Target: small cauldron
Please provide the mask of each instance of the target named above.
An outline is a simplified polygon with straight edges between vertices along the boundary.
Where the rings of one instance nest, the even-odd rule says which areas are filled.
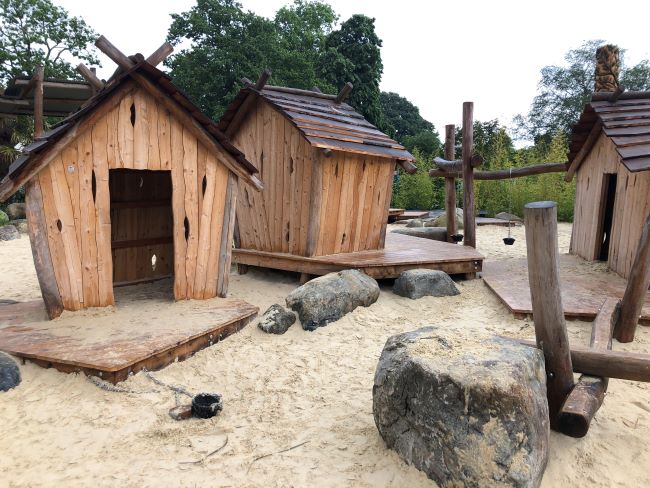
[[[513,245],[515,241],[515,238],[513,237],[507,237],[503,238],[504,245]]]
[[[206,419],[214,416],[222,410],[221,395],[214,393],[200,393],[193,397],[192,402],[192,414],[194,417]]]
[[[454,234],[450,236],[452,237],[453,242],[457,243],[462,241],[464,237],[463,234]]]

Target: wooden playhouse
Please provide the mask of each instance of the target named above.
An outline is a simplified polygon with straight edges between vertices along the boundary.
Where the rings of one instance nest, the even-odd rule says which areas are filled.
[[[139,283],[173,275],[174,299],[205,299],[225,295],[227,291],[238,184],[254,193],[261,188],[254,166],[232,145],[211,120],[202,114],[173,84],[168,77],[142,56],[126,57],[101,38],[99,39],[121,68],[115,76],[79,110],[36,139],[14,163],[0,185],[0,200],[4,200],[25,184],[29,229],[38,278],[50,318],[58,316],[62,311],[114,305],[114,285]]]
[[[588,260],[607,261],[611,269],[625,278],[629,276],[644,222],[650,211],[650,92],[631,92],[619,94],[615,99],[610,92],[594,93],[591,101],[585,107],[578,122],[572,130],[567,178],[576,177],[576,197],[571,246],[571,252]]]
[[[470,273],[480,270],[482,258],[476,251],[440,242],[387,233],[387,225],[394,173],[398,164],[410,172],[414,171],[413,156],[403,147],[373,126],[343,100],[351,88],[350,83],[337,95],[329,95],[322,92],[265,85],[268,72],[254,85],[248,82],[233,101],[220,121],[219,126],[259,169],[266,188],[257,193],[240,184],[240,198],[237,205],[238,247],[233,253],[233,260],[240,264],[267,267],[317,275],[348,268],[358,268],[377,278],[396,277],[402,270],[418,266],[441,269],[452,273]]]

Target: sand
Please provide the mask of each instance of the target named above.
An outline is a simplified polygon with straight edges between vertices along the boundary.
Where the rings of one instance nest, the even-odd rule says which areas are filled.
[[[106,392],[78,374],[67,375],[27,363],[20,366],[24,382],[16,389],[0,395],[1,434],[0,439],[0,486],[203,486],[272,487],[297,486],[324,487],[435,487],[434,483],[386,449],[374,425],[372,414],[372,381],[378,358],[388,336],[429,324],[480,329],[525,337],[533,336],[532,323],[515,319],[480,280],[459,283],[460,296],[445,298],[426,297],[415,301],[392,294],[389,283],[383,283],[380,299],[370,307],[358,309],[337,322],[314,332],[304,332],[297,323],[283,336],[266,335],[252,323],[241,332],[183,362],[174,364],[153,375],[166,383],[181,385],[191,392],[221,392],[225,409],[216,419],[175,422],[166,413],[176,404],[175,393],[151,382],[142,372],[119,385],[136,393]],[[542,486],[648,486],[650,469],[650,384],[612,380],[605,404],[598,413],[586,438],[578,440],[551,433],[550,460]],[[27,300],[40,297],[27,237],[0,244],[0,297]],[[246,300],[264,310],[273,303],[283,303],[285,297],[297,284],[295,278],[275,272],[252,270],[245,276],[231,276],[230,296]],[[490,226],[478,228],[478,247],[490,260],[526,256],[523,227],[512,230],[517,244],[507,248],[501,241],[508,229]],[[641,328],[633,345],[615,345],[616,349],[650,353],[650,328]],[[586,322],[568,322],[571,342],[587,345],[591,326]],[[567,252],[571,225],[559,225],[561,252]],[[224,445],[217,454],[203,457]]]

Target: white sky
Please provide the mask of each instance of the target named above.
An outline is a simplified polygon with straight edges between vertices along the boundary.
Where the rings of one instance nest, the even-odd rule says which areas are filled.
[[[648,33],[649,1],[628,0],[618,7],[610,2],[595,0],[547,0],[540,2],[493,0],[462,0],[447,2],[406,0],[396,1],[329,0],[342,21],[358,12],[375,18],[377,35],[383,40],[382,57],[385,68],[380,89],[399,93],[418,106],[424,118],[433,122],[444,137],[444,124],[460,123],[463,101],[474,101],[475,120],[499,119],[506,126],[517,113],[526,113],[536,92],[540,69],[549,64],[562,64],[564,53],[590,39],[603,39],[626,49],[626,65],[650,58],[650,37]],[[127,54],[139,52],[147,56],[164,41],[171,21],[170,14],[188,10],[195,2],[191,0],[114,0],[107,2],[88,0],[52,0],[74,15],[82,16],[88,24]],[[268,18],[291,0],[240,0],[244,7]],[[114,69],[112,61],[102,56],[103,68],[99,70],[100,77],[107,78]]]

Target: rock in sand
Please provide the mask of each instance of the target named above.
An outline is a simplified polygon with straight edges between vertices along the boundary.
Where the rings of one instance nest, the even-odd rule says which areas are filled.
[[[267,333],[278,334],[284,334],[292,324],[296,322],[296,317],[294,313],[286,310],[285,308],[278,304],[273,304],[267,309],[258,325],[261,330]]]
[[[395,282],[393,288],[393,292],[401,296],[416,299],[426,296],[441,297],[448,296],[452,296],[460,294],[454,282],[447,273],[438,270],[422,269],[413,269],[402,272]]]
[[[294,290],[286,299],[286,303],[289,308],[298,313],[303,329],[311,331],[335,321],[339,319],[359,306],[369,306],[378,299],[380,291],[377,282],[372,278],[357,270],[344,270],[336,273],[331,273],[314,279]]]
[[[12,225],[5,225],[0,228],[0,241],[7,241],[16,239],[20,238],[20,234],[16,228]]]
[[[25,203],[12,203],[7,206],[6,213],[10,220],[17,220],[26,218],[26,210]]]
[[[3,352],[0,352],[0,391],[4,392],[15,387],[21,383],[21,377],[19,368],[15,361],[7,354]]]
[[[445,227],[420,227],[418,228],[401,228],[393,230],[392,232],[411,236],[440,241],[447,242],[447,232]]]
[[[14,220],[9,223],[14,226],[21,234],[26,234],[30,231],[28,231],[28,227],[27,220],[25,219],[21,219],[17,220]]]
[[[496,213],[495,218],[504,220],[508,220],[518,222],[523,222],[523,219],[522,219],[516,215],[506,212],[501,212],[497,214]]]
[[[406,228],[418,228],[423,227],[423,220],[415,218],[417,219],[412,219],[407,222],[406,224]]]
[[[373,415],[380,434],[389,448],[394,449],[407,462],[424,472],[441,486],[485,487],[490,486],[539,487],[548,460],[549,424],[543,354],[540,350],[523,346],[514,340],[496,337],[484,331],[430,327],[424,328],[389,338],[382,352],[375,376],[373,391]]]

